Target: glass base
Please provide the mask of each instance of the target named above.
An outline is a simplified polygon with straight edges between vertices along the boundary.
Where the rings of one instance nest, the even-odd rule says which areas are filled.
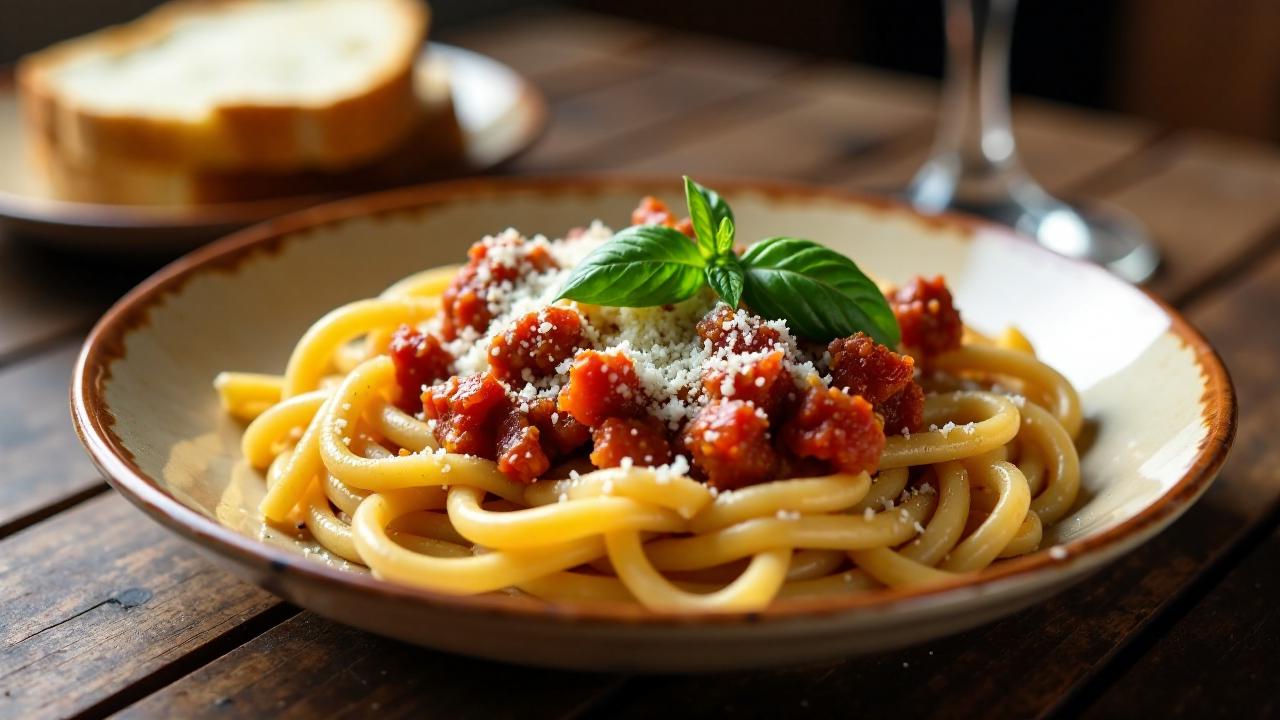
[[[1028,178],[1005,186],[1002,192],[992,192],[990,187],[978,194],[982,199],[957,197],[954,181],[939,183],[935,174],[922,171],[906,194],[909,201],[926,212],[954,209],[984,217],[1008,225],[1038,241],[1043,246],[1060,254],[1102,265],[1118,276],[1133,283],[1143,283],[1153,275],[1159,264],[1159,256],[1141,224],[1129,214],[1114,208],[1089,207],[1085,208],[1072,206],[1050,195]]]

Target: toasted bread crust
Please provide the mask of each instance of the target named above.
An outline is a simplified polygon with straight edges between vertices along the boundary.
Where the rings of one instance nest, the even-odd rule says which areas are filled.
[[[253,103],[220,105],[199,122],[124,114],[112,114],[81,106],[55,89],[49,77],[63,62],[90,49],[124,53],[167,35],[177,20],[192,12],[229,11],[255,0],[176,0],[129,24],[112,27],[53,46],[23,59],[17,69],[17,86],[29,135],[40,137],[54,153],[79,166],[118,160],[184,168],[194,171],[236,171],[295,172],[311,170],[337,171],[367,163],[401,143],[418,122],[419,110],[413,83],[414,63],[426,35],[429,16],[427,8],[415,0],[394,0],[408,31],[395,59],[362,92],[331,102],[317,105]]]
[[[140,205],[182,205],[238,202],[304,195],[333,194],[369,190],[438,178],[459,172],[466,167],[463,138],[446,86],[419,114],[410,135],[383,156],[360,165],[336,171],[316,170],[293,172],[249,171],[195,171],[164,165],[115,160],[87,165],[72,164],[54,151],[43,138],[36,138],[27,149],[32,161],[45,178],[53,195],[62,199],[83,202]]]

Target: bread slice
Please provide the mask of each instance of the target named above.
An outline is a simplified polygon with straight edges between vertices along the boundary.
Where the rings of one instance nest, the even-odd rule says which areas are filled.
[[[98,166],[116,160],[197,171],[264,172],[339,171],[366,164],[400,145],[417,125],[421,113],[413,88],[413,65],[426,36],[429,10],[415,0],[176,0],[135,21],[55,45],[21,60],[16,75],[29,135],[41,137],[48,150],[76,166]]]
[[[348,193],[407,184],[455,174],[465,169],[464,139],[452,103],[452,93],[443,66],[433,65],[420,71],[418,79],[419,110],[413,130],[399,145],[389,150],[384,156],[344,170],[314,170],[295,172],[246,171],[200,171],[154,163],[118,160],[84,164],[73,163],[60,156],[46,141],[38,138],[27,146],[32,160],[47,182],[50,194],[61,199],[83,202],[140,205],[191,205],[260,200],[303,195]]]

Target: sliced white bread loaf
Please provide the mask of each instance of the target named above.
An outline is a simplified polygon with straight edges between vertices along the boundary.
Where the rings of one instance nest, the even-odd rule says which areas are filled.
[[[115,159],[88,163],[74,163],[59,155],[47,142],[37,139],[29,145],[30,156],[48,183],[51,195],[62,199],[83,202],[142,205],[185,205],[247,201],[303,195],[341,193],[401,185],[456,174],[465,168],[463,136],[453,108],[451,87],[441,65],[421,69],[418,78],[419,111],[410,134],[381,157],[340,170],[271,171],[197,170],[153,162]]]
[[[129,24],[110,28],[53,46],[23,59],[17,68],[18,87],[29,134],[43,138],[48,151],[77,166],[94,166],[117,160],[200,171],[335,171],[362,165],[400,145],[419,123],[420,106],[414,92],[413,67],[427,31],[428,9],[416,0],[176,0]]]

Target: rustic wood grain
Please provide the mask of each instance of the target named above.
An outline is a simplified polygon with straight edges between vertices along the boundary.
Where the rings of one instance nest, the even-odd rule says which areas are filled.
[[[1267,240],[1268,230],[1280,223],[1280,150],[1259,144],[1200,133],[1186,133],[1171,138],[1152,152],[1168,154],[1161,165],[1141,180],[1118,191],[1101,195],[1101,199],[1135,213],[1147,226],[1168,261],[1151,286],[1168,297],[1181,297],[1249,251],[1253,244]]]
[[[1219,584],[1214,587],[1212,593],[1159,639],[1084,715],[1089,718],[1139,717],[1159,707],[1163,718],[1214,718],[1274,717],[1280,713],[1280,698],[1275,695],[1276,649],[1280,642],[1280,608],[1275,601],[1280,595],[1280,578],[1275,571],[1280,565],[1280,532],[1274,533]]]
[[[0,227],[0,366],[20,356],[28,349],[83,330],[117,297],[143,277],[150,267],[104,263],[95,258],[76,257],[47,249],[38,240],[30,239],[20,242]]]
[[[165,673],[217,650],[218,641],[242,642],[245,623],[280,605],[276,598],[217,569],[161,526],[144,518],[120,496],[111,493],[82,504],[0,542],[0,716],[16,718],[66,717],[94,707],[109,708],[112,698],[138,684],[165,678]]]
[[[984,628],[900,653],[786,670],[704,678],[644,678],[619,687],[617,678],[559,674],[500,666],[407,647],[304,614],[274,627],[290,610],[266,594],[221,573],[113,494],[91,499],[0,541],[0,717],[42,717],[106,713],[130,704],[128,716],[397,715],[535,714],[640,717],[682,711],[756,716],[801,713],[1034,716],[1059,708],[1078,709],[1109,682],[1109,661],[1124,649],[1151,643],[1152,655],[1119,679],[1093,711],[1099,716],[1136,715],[1157,707],[1181,708],[1188,717],[1219,706],[1246,716],[1255,708],[1223,697],[1194,674],[1225,651],[1219,686],[1241,687],[1240,698],[1261,696],[1248,673],[1268,681],[1274,673],[1266,641],[1276,639],[1275,610],[1247,600],[1248,589],[1275,561],[1274,539],[1174,627],[1167,640],[1144,638],[1143,631],[1173,603],[1195,603],[1187,587],[1278,510],[1280,453],[1269,430],[1280,420],[1280,391],[1271,380],[1280,334],[1264,332],[1280,309],[1280,258],[1266,253],[1276,238],[1280,177],[1275,150],[1201,135],[1175,136],[1149,146],[1155,130],[1142,123],[1020,101],[1016,127],[1029,167],[1052,189],[1113,201],[1147,221],[1171,261],[1156,287],[1175,297],[1197,297],[1193,316],[1224,353],[1243,397],[1241,435],[1223,477],[1182,521],[1122,562],[1050,602]],[[893,188],[908,180],[931,141],[934,94],[931,84],[846,68],[807,65],[796,59],[592,15],[537,11],[442,38],[507,61],[542,85],[551,98],[556,131],[518,170],[637,170],[766,176]],[[64,406],[69,348],[19,363],[22,357],[77,331],[141,273],[29,250],[0,238],[0,363],[15,363],[0,374],[0,415],[30,415],[0,420],[0,528],[99,486],[72,440]],[[1224,649],[1213,629],[1239,640]],[[1164,693],[1170,677],[1182,693]]]
[[[267,713],[278,718],[420,717],[426,714],[444,718],[555,718],[573,714],[582,703],[620,681],[609,676],[514,667],[421,649],[365,633],[304,612],[120,713],[120,718],[226,718]]]
[[[1231,368],[1241,400],[1241,422],[1235,449],[1220,479],[1188,514],[1163,534],[1102,573],[1046,603],[974,631],[901,652],[787,670],[695,678],[664,677],[635,679],[598,712],[601,717],[647,717],[679,704],[697,714],[723,713],[750,716],[761,706],[809,710],[815,713],[871,714],[889,707],[907,717],[1025,717],[1045,714],[1097,678],[1096,674],[1176,598],[1198,574],[1222,558],[1254,524],[1271,519],[1280,509],[1280,452],[1272,430],[1280,421],[1280,389],[1274,381],[1274,359],[1280,356],[1280,333],[1258,331],[1280,312],[1280,258],[1277,254],[1265,266],[1192,310],[1191,317],[1208,335]]]
[[[80,344],[74,341],[63,343],[58,348],[0,371],[0,441],[0,537],[10,534],[44,509],[103,486],[103,482],[83,451],[71,425],[66,399],[68,380]]]
[[[584,62],[627,53],[650,42],[660,31],[656,26],[633,22],[600,14],[560,9],[530,8],[448,29],[442,33],[433,33],[433,38],[481,52],[511,66],[524,74],[538,75],[561,68],[581,66]]]
[[[738,175],[774,179],[817,180],[833,166],[858,162],[878,153],[883,144],[908,132],[922,139],[932,125],[931,96],[925,86],[878,72],[824,67],[800,69],[777,87],[738,106],[732,114],[690,120],[684,123],[684,137],[666,135],[649,153],[614,161],[617,169],[671,174]]]
[[[613,169],[619,160],[644,154],[669,135],[679,133],[690,115],[724,119],[732,116],[739,100],[775,87],[778,76],[800,65],[803,61],[792,56],[754,52],[730,43],[716,43],[720,51],[686,59],[671,48],[687,41],[677,38],[665,38],[646,47],[642,56],[654,57],[651,70],[635,74],[595,89],[553,103],[551,124],[545,137],[521,160],[519,167],[526,170],[551,171]]]
[[[1112,169],[1118,162],[1137,152],[1157,137],[1156,128],[1140,120],[1083,111],[1039,99],[1017,98],[1013,110],[1013,127],[1022,163],[1029,173],[1051,193],[1061,193]],[[830,180],[841,184],[882,192],[894,192],[906,187],[929,155],[933,139],[933,128],[931,122],[924,132],[914,134],[903,150],[890,156],[859,159],[842,172],[832,171]]]
[[[926,159],[932,143],[938,88],[933,82],[873,70],[825,64],[793,73],[777,90],[737,109],[732,118],[706,121],[706,129],[682,142],[666,142],[664,147],[636,160],[623,159],[624,169],[644,171],[726,173],[830,182],[878,191],[895,191],[903,189]],[[1141,121],[1073,110],[1044,101],[1021,99],[1015,109],[1015,130],[1025,162],[1030,171],[1052,191],[1068,188],[1103,171],[1153,140],[1157,130]]]
[[[529,10],[494,21],[490,20],[452,30],[440,36],[440,40],[482,53],[508,65],[538,85],[551,101],[649,71],[653,65],[627,59],[658,37],[657,27],[615,20],[605,16],[582,13]]]

